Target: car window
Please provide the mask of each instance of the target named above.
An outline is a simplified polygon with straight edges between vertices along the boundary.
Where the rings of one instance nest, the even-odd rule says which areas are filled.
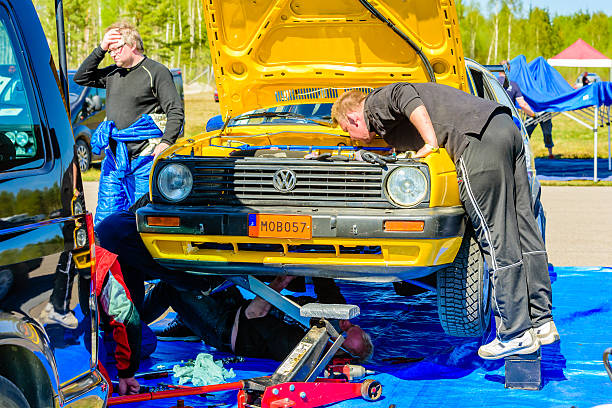
[[[519,116],[514,105],[509,96],[502,86],[498,81],[494,79],[487,80],[487,82],[490,87],[494,93],[496,98],[499,103],[506,106],[510,108],[514,116]]]
[[[469,70],[473,80],[475,89],[475,95],[485,99],[496,100],[492,92],[485,83],[486,82],[484,78],[483,73],[475,69],[471,68]]]
[[[25,63],[21,58],[22,52],[15,44],[19,44],[16,40],[13,28],[4,10],[0,9],[0,72],[0,171],[15,170],[39,167],[43,164],[43,157],[44,153],[39,123],[34,101],[30,79]]]
[[[269,108],[256,109],[237,116],[230,122],[229,126],[259,125],[262,124],[310,124],[317,125],[309,120],[328,121],[331,119],[331,103],[313,103],[307,104],[286,105]],[[295,113],[295,117],[290,115]],[[278,116],[274,115],[278,112]]]
[[[90,95],[97,95],[99,96],[101,100],[102,108],[104,109],[106,97],[106,89],[104,88],[93,88],[94,92]]]

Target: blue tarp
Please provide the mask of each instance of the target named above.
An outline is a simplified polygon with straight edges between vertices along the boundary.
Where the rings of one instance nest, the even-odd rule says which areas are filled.
[[[612,105],[612,82],[596,82],[578,89],[573,89],[561,75],[542,57],[538,57],[528,64],[524,55],[520,55],[510,61],[510,79],[518,83],[527,103],[537,112],[560,112],[580,109],[591,106]]]
[[[390,284],[342,283],[341,288],[348,302],[360,305],[362,315],[355,321],[371,333],[375,348],[373,362],[367,367],[377,372],[373,377],[383,384],[383,398],[375,403],[356,399],[332,405],[333,408],[386,408],[393,404],[397,407],[537,407],[589,407],[612,402],[612,383],[606,374],[601,360],[604,349],[612,346],[612,301],[609,295],[612,291],[611,268],[594,268],[556,267],[551,274],[554,295],[553,312],[562,339],[560,343],[542,347],[542,372],[544,385],[542,391],[505,390],[503,361],[483,361],[475,353],[482,339],[448,337],[444,334],[438,322],[435,293],[427,293],[411,297],[396,296]],[[169,367],[183,360],[194,359],[199,352],[210,352],[217,358],[227,357],[200,343],[159,342],[157,351],[148,359],[141,363],[141,370],[157,369],[160,364]],[[238,374],[235,380],[271,374],[279,364],[269,360],[248,359],[244,362],[226,365]],[[227,392],[203,397],[185,397],[185,405],[196,407],[219,406],[236,407],[236,392]],[[125,407],[164,408],[177,404],[175,399],[170,399],[124,405]],[[396,357],[415,358],[414,362],[395,364],[387,360]],[[171,320],[170,316],[157,324],[164,325]],[[148,385],[156,383],[152,379]]]
[[[556,180],[560,181],[577,180],[593,180],[593,169],[594,163],[593,159],[558,159],[536,158],[535,163],[537,178],[540,180]],[[612,181],[612,171],[608,170],[608,159],[597,159],[598,177],[599,180]]]

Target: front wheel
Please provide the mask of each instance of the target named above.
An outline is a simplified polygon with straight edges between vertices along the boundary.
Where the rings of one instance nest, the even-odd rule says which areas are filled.
[[[4,377],[0,375],[0,406],[3,408],[31,408],[28,402],[19,388],[17,387],[10,381]]]
[[[489,292],[490,284],[488,271],[478,243],[475,238],[473,228],[468,224],[462,243],[455,259],[450,266],[437,272],[437,295],[439,319],[444,330],[449,335],[459,337],[479,337],[487,330],[490,320],[490,309]]]
[[[85,172],[90,168],[91,160],[91,151],[87,142],[81,138],[76,141],[76,152],[79,165],[81,172]]]

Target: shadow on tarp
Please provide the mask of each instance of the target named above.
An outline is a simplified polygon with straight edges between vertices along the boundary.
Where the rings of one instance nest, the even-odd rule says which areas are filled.
[[[612,346],[612,302],[609,295],[612,291],[612,268],[577,268],[555,267],[556,278],[553,287],[555,320],[563,341],[542,348],[543,389],[539,391],[510,390],[504,388],[504,366],[502,361],[485,361],[477,357],[476,352],[482,339],[456,338],[446,336],[438,323],[435,294],[423,294],[408,298],[396,296],[390,284],[341,283],[342,290],[349,303],[358,304],[362,313],[355,321],[370,333],[375,345],[375,352],[371,363],[366,365],[377,372],[373,377],[383,384],[383,399],[373,402],[356,399],[333,405],[339,408],[388,408],[391,403],[398,407],[479,407],[495,405],[495,407],[590,407],[612,401],[612,384],[606,374],[601,359],[604,348]],[[219,353],[201,343],[159,342],[157,351],[141,364],[141,371],[169,368],[174,364],[193,359],[201,352],[210,352],[217,358],[227,357],[228,353]],[[236,379],[243,379],[272,373],[278,365],[277,361],[248,359],[242,363],[228,364],[225,368],[233,368],[237,375]],[[184,397],[185,405],[204,407],[220,404],[227,407],[236,407],[236,392],[227,392],[203,397]],[[175,398],[125,405],[127,407],[150,407],[167,408],[177,404]],[[177,382],[170,379],[144,381],[148,386],[160,382]],[[174,316],[170,315],[155,325],[163,326],[169,323]],[[404,363],[397,363],[402,357],[409,360]]]
[[[563,181],[576,180],[593,180],[593,159],[557,159],[535,158],[536,173],[539,180]],[[598,173],[598,180],[612,180],[612,171],[608,170],[608,158],[597,160],[598,165],[597,169]]]

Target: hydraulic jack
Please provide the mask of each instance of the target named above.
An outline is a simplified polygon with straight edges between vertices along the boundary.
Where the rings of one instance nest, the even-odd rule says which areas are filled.
[[[333,365],[329,367],[327,374],[330,378],[322,378],[323,371],[344,342],[344,337],[337,332],[327,319],[350,319],[359,315],[359,307],[352,305],[338,305],[308,304],[301,307],[253,277],[228,276],[227,279],[261,297],[301,324],[310,328],[303,338],[276,370],[272,376],[257,377],[232,383],[167,390],[120,397],[111,397],[108,402],[108,406],[118,405],[128,403],[232,390],[238,390],[238,408],[314,408],[358,397],[373,401],[379,399],[382,394],[382,387],[379,382],[369,379],[359,383],[348,382],[353,378],[368,374],[366,370],[355,366]]]
[[[359,307],[351,305],[331,305],[309,304],[300,308],[301,317],[310,317],[310,329],[304,337],[281,364],[272,376],[260,377],[244,380],[244,388],[238,393],[238,408],[313,408],[358,397],[370,400],[377,400],[382,395],[382,386],[375,380],[366,380],[361,383],[351,383],[346,379],[318,378],[342,344],[344,339],[325,318],[335,318],[348,319],[359,314]],[[330,341],[332,346],[326,348]]]

